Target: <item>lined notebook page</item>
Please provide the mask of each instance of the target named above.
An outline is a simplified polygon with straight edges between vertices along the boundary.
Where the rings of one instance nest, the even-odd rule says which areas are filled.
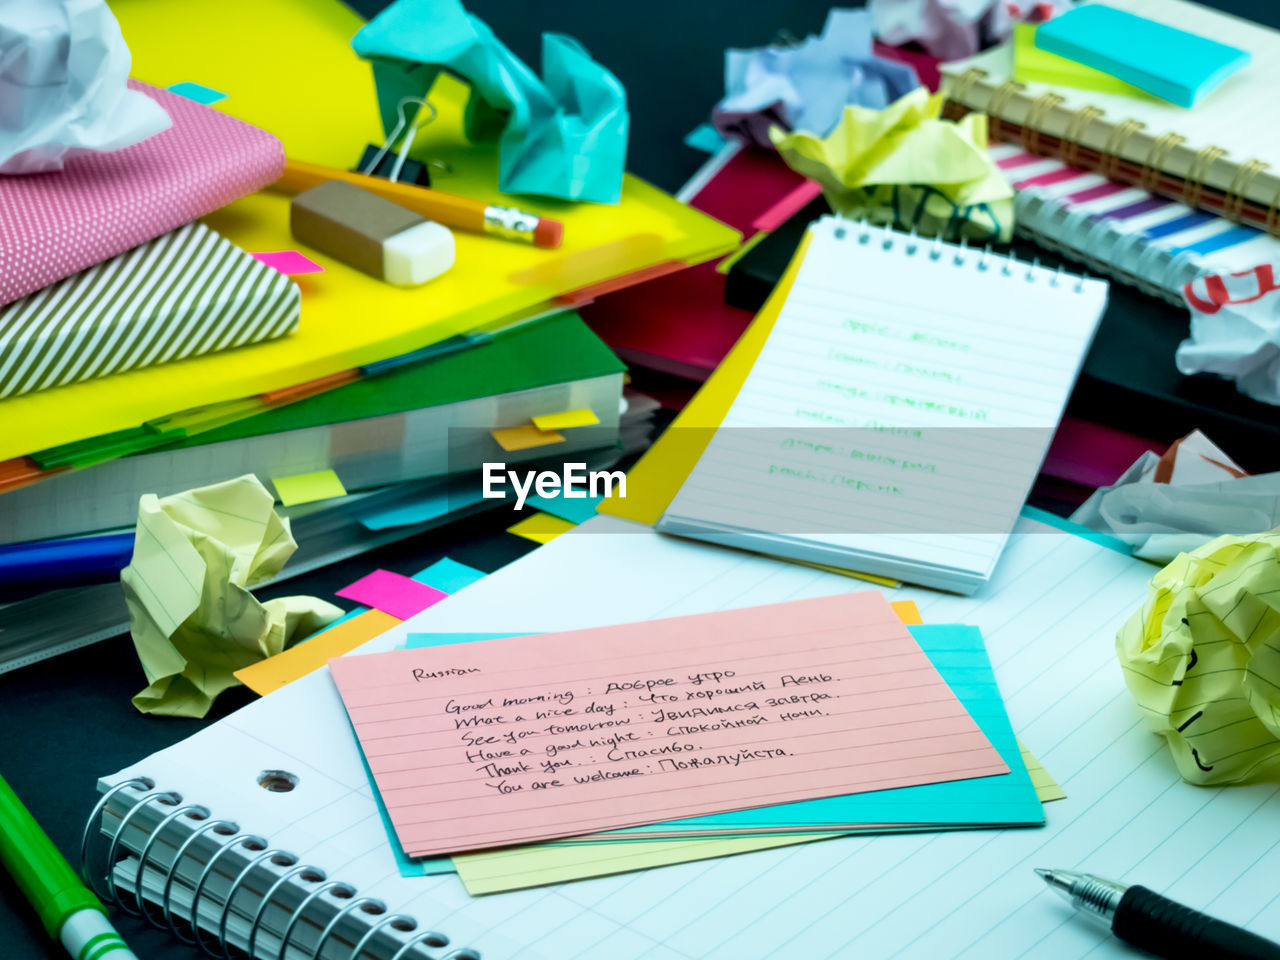
[[[1123,684],[1113,649],[1114,631],[1141,601],[1152,567],[1024,519],[993,579],[972,599],[903,588],[891,596],[916,600],[927,623],[968,622],[982,629],[1016,732],[1062,784],[1068,796],[1046,807],[1046,829],[844,839],[510,894],[469,898],[456,877],[400,878],[339,698],[327,670],[310,675],[110,778],[144,774],[254,831],[452,938],[495,958],[681,960],[769,955],[911,960],[1041,957],[1069,960],[1131,957],[1106,932],[1076,916],[1031,872],[1034,866],[1078,867],[1149,886],[1271,937],[1280,937],[1280,902],[1273,880],[1280,872],[1280,807],[1275,784],[1218,790],[1188,786],[1178,778],[1161,740],[1145,730]],[[361,648],[367,652],[392,649],[412,633],[571,629],[849,591],[845,577],[663,537],[641,526],[601,515]],[[286,769],[300,778],[291,793],[267,793],[255,781],[263,769]]]
[[[865,592],[569,632],[404,650],[341,659],[330,667],[402,846],[411,858],[495,847],[753,807],[997,775],[1010,771],[880,592]]]
[[[1105,303],[1106,283],[1072,277],[976,251],[827,217],[817,223],[802,266],[765,346],[720,428],[666,512],[660,528],[683,534],[744,532],[773,539],[741,546],[831,563],[833,557],[806,555],[805,541],[869,556],[888,556],[926,567],[951,568],[982,578],[989,574],[1041,462]],[[858,569],[913,579],[910,569],[850,561]]]

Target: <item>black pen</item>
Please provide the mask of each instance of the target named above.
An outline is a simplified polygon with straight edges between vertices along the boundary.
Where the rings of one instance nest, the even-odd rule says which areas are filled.
[[[1137,885],[1127,886],[1092,875],[1073,871],[1036,868],[1036,872],[1052,888],[1068,899],[1076,909],[1104,920],[1117,937],[1141,949],[1170,960],[1201,960],[1212,957],[1216,960],[1280,960],[1280,945],[1235,926],[1210,917]]]

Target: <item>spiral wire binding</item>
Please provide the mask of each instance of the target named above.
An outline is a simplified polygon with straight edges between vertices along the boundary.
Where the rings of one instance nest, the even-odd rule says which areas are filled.
[[[969,262],[971,253],[978,252],[975,269],[986,273],[990,268],[992,258],[1000,264],[1000,275],[1008,277],[1014,276],[1018,267],[1027,267],[1023,276],[1026,282],[1035,282],[1038,274],[1048,269],[1041,267],[1038,257],[1025,264],[1018,260],[1012,252],[1004,255],[996,254],[987,245],[978,250],[969,247],[967,237],[962,237],[958,243],[948,245],[940,236],[928,241],[928,256],[931,261],[939,261],[949,245],[954,251],[952,265],[959,267]],[[852,239],[861,246],[869,246],[876,234],[880,234],[880,248],[886,251],[890,250],[901,241],[903,252],[908,256],[915,256],[919,249],[920,238],[914,228],[907,234],[886,225],[874,225],[865,220],[851,220],[835,214],[832,235],[838,241]],[[1067,273],[1063,266],[1059,265],[1049,278],[1048,285],[1055,288],[1063,286],[1063,281],[1075,275]],[[1078,275],[1073,292],[1083,292],[1086,275]]]
[[[347,900],[322,927],[313,947],[295,946],[309,960],[318,960],[343,921],[361,911],[369,916],[368,927],[344,958],[354,960],[388,928],[404,935],[388,960],[409,960],[416,948],[444,949],[451,944],[448,937],[432,929],[414,933],[418,921],[406,914],[389,914],[382,900],[357,894],[356,887],[339,880],[329,880],[322,868],[304,863],[292,853],[272,846],[261,836],[241,830],[235,821],[215,818],[207,806],[185,802],[179,793],[158,789],[151,779],[137,776],[113,786],[98,799],[81,835],[80,870],[87,885],[106,900],[215,958],[231,960],[233,950],[228,938],[231,913],[249,878],[273,864],[286,870],[270,881],[250,919],[246,943],[248,957],[255,958],[269,906],[276,904],[276,895],[288,885],[315,884],[287,916],[274,960],[285,960],[302,918],[327,893],[336,901]],[[210,881],[225,854],[239,846],[253,854],[235,876],[224,894],[215,920],[216,938],[211,944],[199,923],[201,903],[210,895]],[[159,805],[171,808],[143,835],[131,890],[120,890],[115,881],[115,865],[127,855],[122,838],[131,825],[140,830],[141,811]],[[110,801],[125,790],[137,794],[108,841],[104,873],[100,874],[90,867],[90,838],[100,829]],[[179,869],[184,861],[196,864],[195,849],[202,837],[217,843],[217,849],[207,857],[192,890],[186,931],[174,908],[174,895]],[[174,832],[179,824],[191,825],[166,866],[156,852],[163,835]],[[162,874],[158,917],[144,891],[147,868]],[[445,955],[454,960],[480,960],[476,952],[461,948]],[[890,247],[897,235],[888,230],[883,241]],[[105,895],[97,880],[105,876]]]
[[[989,79],[989,73],[979,68],[971,67],[959,76],[944,76],[944,90],[949,100],[965,110],[980,110],[988,115],[992,131],[998,133],[1007,125],[1013,127],[1028,152],[1040,153],[1040,124],[1063,100],[1058,94],[1048,93],[1032,99],[1021,125],[1006,118],[1007,107],[1014,97],[1026,89],[1024,85],[1013,79],[987,84],[987,100],[982,108],[970,106],[971,94],[978,83]],[[1120,164],[1125,161],[1124,146],[1134,133],[1146,128],[1146,123],[1131,117],[1111,123],[1107,140],[1100,153],[1096,169],[1109,179],[1120,180]],[[1070,166],[1077,166],[1085,133],[1095,121],[1105,117],[1106,111],[1094,105],[1087,105],[1067,112],[1068,120],[1057,154]],[[1242,221],[1247,189],[1254,178],[1270,165],[1265,161],[1252,157],[1237,163],[1232,182],[1223,193],[1222,216],[1235,221]],[[1187,139],[1171,131],[1152,138],[1145,162],[1141,164],[1136,185],[1154,193],[1168,154]],[[1189,206],[1198,206],[1205,187],[1204,178],[1216,160],[1228,155],[1228,150],[1211,145],[1198,150],[1183,180],[1182,197]],[[1280,187],[1278,183],[1275,194],[1266,209],[1265,230],[1280,237]]]

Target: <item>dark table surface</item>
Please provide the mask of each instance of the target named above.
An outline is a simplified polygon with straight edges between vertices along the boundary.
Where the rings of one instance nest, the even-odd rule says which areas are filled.
[[[820,30],[830,4],[809,0],[770,4],[751,0],[650,0],[644,3],[602,3],[598,0],[470,0],[467,8],[488,22],[514,51],[537,69],[542,30],[570,33],[618,76],[627,89],[632,120],[629,169],[665,189],[675,191],[706,158],[682,144],[683,135],[703,120],[722,93],[724,47],[760,45],[784,30],[797,37]],[[0,769],[65,854],[77,851],[83,821],[95,802],[95,780],[186,737],[243,705],[253,696],[243,689],[224,694],[206,719],[190,720],[140,715],[129,701],[145,684],[129,636],[122,636],[0,677]],[[1224,383],[1194,385],[1172,372],[1171,351],[1186,323],[1176,310],[1127,289],[1113,296],[1108,316],[1136,317],[1136,323],[1114,330],[1105,325],[1096,345],[1098,373],[1121,389],[1136,363],[1161,371],[1171,394],[1194,393],[1197,401],[1244,413],[1240,426],[1247,438],[1258,418],[1271,412],[1241,399]],[[312,594],[326,597],[376,566],[411,574],[444,554],[488,572],[533,548],[533,544],[504,533],[514,517],[503,509],[281,584],[262,595]],[[44,934],[8,877],[0,874],[0,960],[31,960],[66,956]],[[140,956],[190,960],[203,955],[116,911],[118,927]],[[1210,5],[1280,27],[1280,4],[1263,0],[1217,0]],[[385,4],[374,0],[352,4],[369,16]],[[1133,410],[1110,410],[1116,420],[1133,419]],[[1194,424],[1178,424],[1170,439]]]

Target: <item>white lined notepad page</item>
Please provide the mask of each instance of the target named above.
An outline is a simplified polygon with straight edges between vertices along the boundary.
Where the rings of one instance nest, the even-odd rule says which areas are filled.
[[[800,559],[827,562],[945,588],[970,590],[989,575],[1038,470],[1105,305],[1106,282],[1071,276],[979,251],[828,217],[814,225],[808,251],[765,345],[725,419],[663,517],[658,529]]]
[[[1146,730],[1121,678],[1113,647],[1115,630],[1141,602],[1153,567],[1081,539],[1023,519],[993,579],[972,599],[907,588],[887,595],[916,601],[927,623],[968,622],[982,629],[1015,731],[1064,788],[1067,798],[1046,806],[1046,828],[852,838],[474,899],[454,876],[400,878],[342,707],[328,670],[317,671],[107,780],[142,774],[229,818],[402,912],[495,960],[553,957],[557,960],[741,960],[760,957],[864,960],[1123,959],[1133,955],[1099,927],[1074,914],[1031,871],[1036,865],[1078,868],[1145,885],[1274,938],[1280,931],[1280,812],[1275,784],[1208,790],[1181,782],[1160,738]],[[352,654],[393,649],[411,632],[564,630],[848,592],[846,577],[664,537],[635,524],[602,515],[413,618]],[[288,770],[300,779],[291,793],[267,793],[255,781],[263,769]]]

